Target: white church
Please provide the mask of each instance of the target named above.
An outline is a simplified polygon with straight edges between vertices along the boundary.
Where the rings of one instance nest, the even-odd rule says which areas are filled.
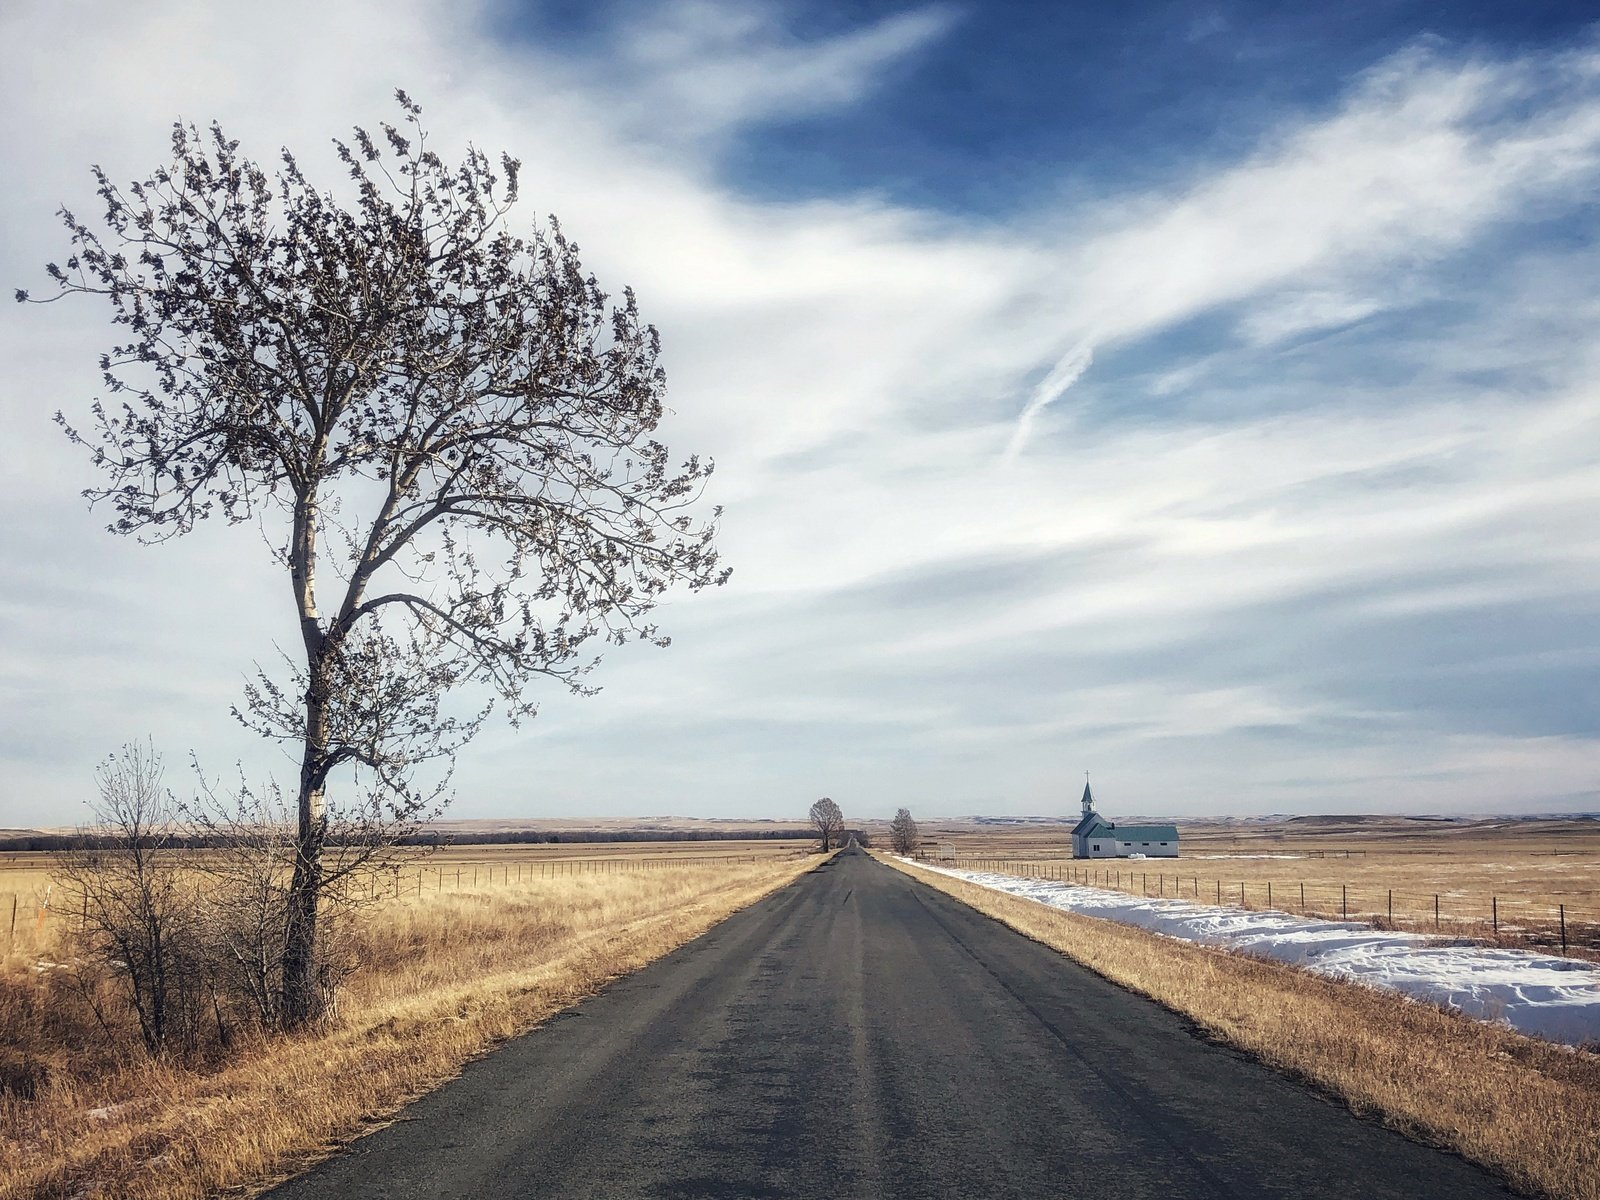
[[[1171,824],[1147,825],[1117,825],[1104,819],[1094,811],[1092,794],[1087,779],[1082,797],[1082,816],[1071,832],[1073,858],[1126,858],[1137,854],[1152,858],[1179,857],[1179,838],[1177,827]]]

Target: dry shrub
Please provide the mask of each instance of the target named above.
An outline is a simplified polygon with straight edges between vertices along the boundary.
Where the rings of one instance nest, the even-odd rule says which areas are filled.
[[[1321,977],[1295,967],[1167,938],[1137,928],[1071,913],[890,860],[891,864],[1111,980],[1193,1020],[1210,1035],[1338,1097],[1359,1113],[1373,1116],[1419,1140],[1443,1146],[1498,1172],[1524,1191],[1570,1200],[1600,1200],[1600,1057],[1533,1039],[1382,990]]]

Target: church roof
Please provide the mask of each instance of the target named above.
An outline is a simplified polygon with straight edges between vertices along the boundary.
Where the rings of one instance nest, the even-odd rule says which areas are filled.
[[[1114,825],[1106,821],[1096,813],[1090,811],[1084,815],[1071,831],[1072,835],[1095,836],[1113,836]]]
[[[1177,826],[1170,824],[1132,825],[1120,825],[1107,821],[1098,814],[1091,811],[1083,816],[1070,832],[1072,836],[1113,838],[1120,842],[1177,842],[1179,838]]]

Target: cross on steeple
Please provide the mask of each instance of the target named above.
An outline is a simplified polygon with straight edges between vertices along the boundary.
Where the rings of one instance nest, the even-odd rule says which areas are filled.
[[[1087,816],[1091,813],[1093,806],[1093,799],[1089,782],[1089,772],[1086,770],[1085,775],[1086,780],[1081,802],[1083,815]]]

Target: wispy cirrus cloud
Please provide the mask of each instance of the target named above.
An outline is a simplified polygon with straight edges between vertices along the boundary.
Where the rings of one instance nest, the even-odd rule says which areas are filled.
[[[611,90],[621,100],[621,109],[653,140],[675,141],[688,137],[723,138],[738,130],[776,119],[793,119],[860,102],[880,84],[886,72],[950,31],[959,22],[959,10],[943,3],[911,8],[832,36],[803,40],[790,33],[787,11],[770,0],[740,3],[733,0],[686,0],[678,3],[644,6],[617,30],[611,47],[620,76]]]
[[[1009,463],[1015,459],[1025,445],[1037,416],[1049,405],[1061,397],[1092,366],[1093,350],[1090,342],[1084,341],[1059,360],[1033,390],[1016,423],[1004,454],[1004,460]]]
[[[1364,319],[1404,299],[1429,267],[1498,227],[1536,214],[1563,211],[1600,175],[1600,53],[1591,48],[1497,60],[1454,57],[1425,42],[1371,69],[1328,116],[1288,121],[1255,153],[1171,186],[1078,211],[1047,266],[1064,281],[1058,314],[1065,327],[1094,346],[1137,339],[1225,307],[1235,308],[1245,339],[1259,346]],[[1080,344],[1056,368],[1081,354]]]

